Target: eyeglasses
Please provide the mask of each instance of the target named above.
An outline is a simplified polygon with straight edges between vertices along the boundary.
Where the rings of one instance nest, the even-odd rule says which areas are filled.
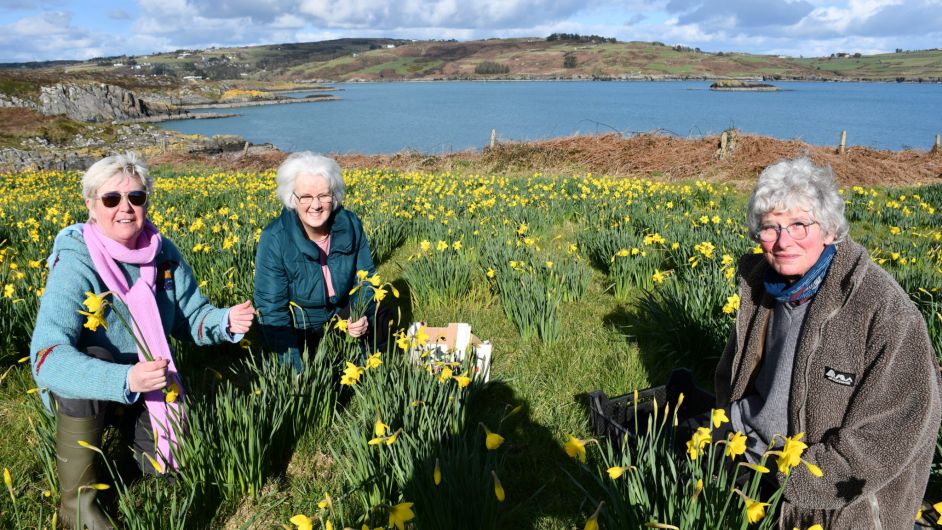
[[[126,196],[130,204],[136,206],[142,206],[147,203],[148,193],[142,190],[136,190],[125,193],[115,192],[107,192],[98,197],[98,198],[105,207],[110,208],[118,207],[122,197]]]
[[[808,227],[818,223],[815,221],[809,222],[794,222],[784,227],[777,225],[769,225],[761,226],[757,233],[758,239],[763,242],[773,242],[778,240],[783,229],[787,232],[791,239],[797,241],[805,239],[808,235]]]
[[[320,204],[330,204],[333,200],[333,194],[323,194],[315,196],[309,195],[307,194],[299,196],[294,193],[292,193],[297,200],[299,204],[304,205],[308,205],[312,203],[315,197]]]

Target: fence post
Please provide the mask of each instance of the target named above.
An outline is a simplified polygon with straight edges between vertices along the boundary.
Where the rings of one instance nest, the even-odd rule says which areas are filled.
[[[496,129],[492,129],[490,137],[490,141],[489,145],[492,150],[496,145]]]
[[[844,155],[843,154],[845,153],[846,135],[846,130],[842,130],[840,138],[840,143],[838,149],[838,154]]]
[[[935,153],[939,153],[942,148],[942,146],[940,146],[940,134],[936,134],[935,138],[935,142],[931,152]]]
[[[242,157],[244,157],[247,155],[250,144],[248,141],[246,141],[243,148],[242,153]]]

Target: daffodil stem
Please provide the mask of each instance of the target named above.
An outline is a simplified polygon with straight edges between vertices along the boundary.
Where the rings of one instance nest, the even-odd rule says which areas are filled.
[[[146,345],[142,340],[143,335],[132,314],[130,314],[130,310],[126,303],[122,301],[122,303],[127,310],[136,329],[141,338],[138,337],[131,325],[125,318],[120,311],[115,311],[115,313],[124,327],[132,336],[139,350],[148,362],[153,361],[154,359]],[[116,299],[122,300],[116,296],[115,296]]]

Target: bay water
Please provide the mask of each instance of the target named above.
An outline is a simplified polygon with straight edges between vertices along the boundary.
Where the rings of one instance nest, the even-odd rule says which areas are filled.
[[[488,144],[492,129],[497,131],[497,140],[532,140],[576,134],[661,132],[685,138],[716,134],[728,128],[783,139],[799,139],[815,145],[837,145],[842,130],[847,130],[847,146],[860,145],[881,149],[930,148],[936,134],[942,132],[942,84],[883,83],[780,82],[778,92],[735,92],[709,91],[709,81],[620,82],[554,81],[475,82],[450,82],[343,83],[332,85],[339,100],[229,109],[241,116],[223,119],[170,121],[160,126],[190,134],[237,134],[254,143],[271,143],[285,151],[310,150],[327,153],[392,153],[407,149],[433,154],[482,147]],[[303,92],[288,97],[304,97]]]

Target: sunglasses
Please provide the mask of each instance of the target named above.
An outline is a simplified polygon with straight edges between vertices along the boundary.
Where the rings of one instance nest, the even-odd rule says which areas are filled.
[[[134,206],[143,206],[147,201],[148,195],[146,191],[140,190],[136,190],[124,194],[117,192],[107,192],[98,197],[98,198],[105,207],[110,208],[118,207],[122,197],[126,195],[129,203]]]

